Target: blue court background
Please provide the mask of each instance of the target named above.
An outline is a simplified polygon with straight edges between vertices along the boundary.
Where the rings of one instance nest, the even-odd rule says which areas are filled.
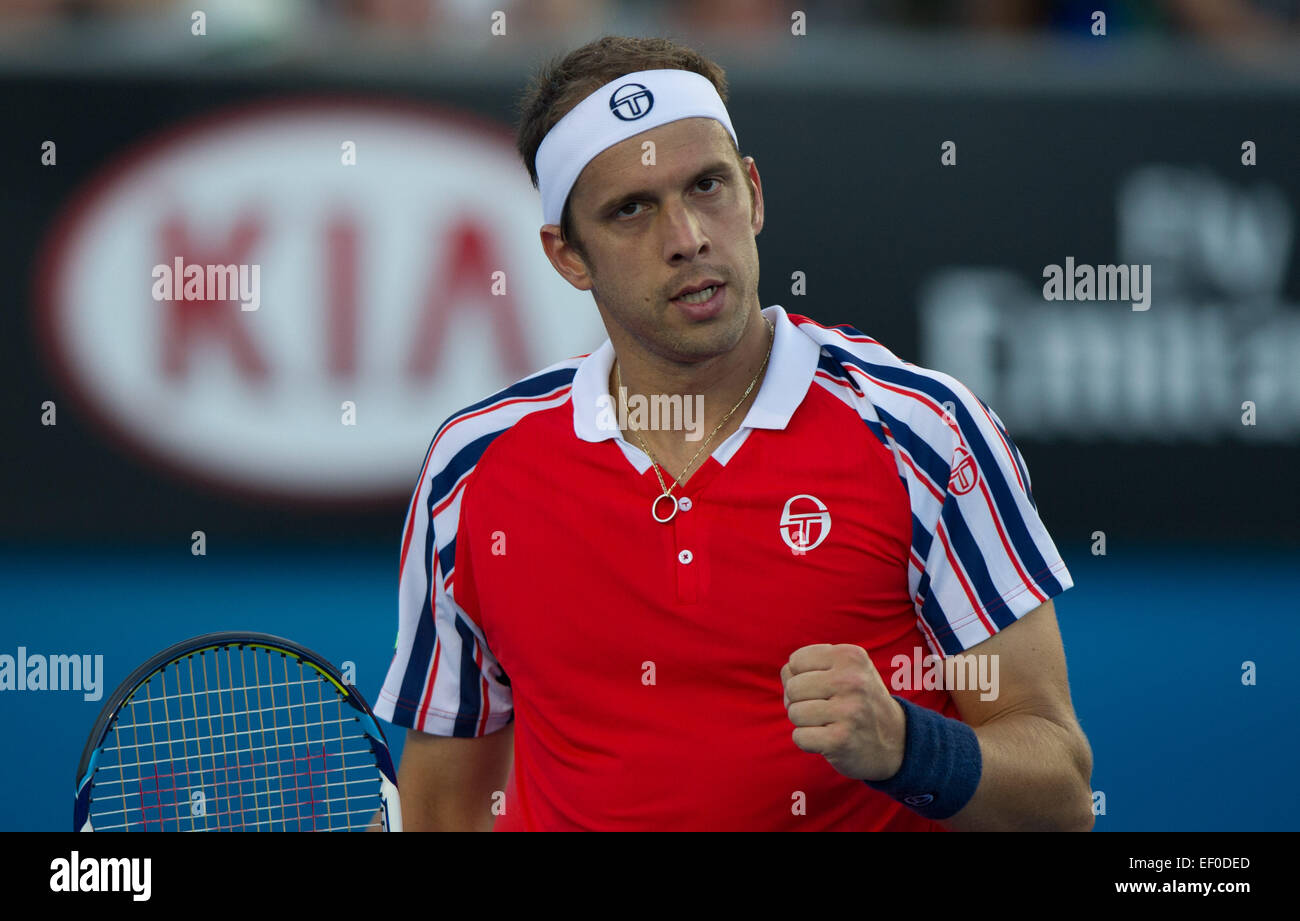
[[[1294,783],[1298,743],[1292,661],[1300,634],[1297,606],[1300,587],[1294,551],[1264,547],[1108,547],[1107,557],[1092,556],[1088,545],[1059,544],[1077,585],[1057,600],[1075,707],[1094,749],[1093,789],[1105,793],[1107,814],[1097,818],[1096,830],[1300,830],[1300,803]],[[21,644],[31,653],[104,655],[103,699],[88,703],[77,691],[0,692],[0,736],[8,741],[0,769],[0,830],[61,830],[70,828],[73,778],[81,748],[104,699],[136,664],[175,640],[214,630],[245,629],[281,634],[313,648],[334,662],[355,661],[358,688],[373,702],[390,659],[395,631],[397,548],[287,550],[210,547],[207,557],[191,557],[187,540],[167,549],[6,550],[0,557],[0,623],[5,624],[0,652],[14,655]],[[1256,662],[1258,685],[1242,686],[1240,669],[1244,660]],[[404,733],[384,724],[398,758]]]

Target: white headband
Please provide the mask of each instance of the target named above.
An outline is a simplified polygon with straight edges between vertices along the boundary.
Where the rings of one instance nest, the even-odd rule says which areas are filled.
[[[559,225],[566,199],[585,166],[601,152],[630,137],[666,123],[693,117],[714,118],[724,126],[738,144],[728,113],[712,82],[698,73],[677,69],[661,69],[630,73],[606,84],[579,103],[550,130],[539,147],[535,162],[542,201],[544,223]]]

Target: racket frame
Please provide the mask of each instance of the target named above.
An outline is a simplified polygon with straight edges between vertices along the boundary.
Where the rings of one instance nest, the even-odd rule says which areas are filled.
[[[401,813],[394,766],[385,735],[368,704],[357,689],[347,683],[339,670],[326,659],[307,647],[282,637],[265,633],[245,631],[223,631],[199,635],[176,643],[157,653],[133,670],[116,688],[105,703],[90,733],[79,760],[75,786],[74,831],[94,831],[90,817],[91,792],[98,757],[109,732],[113,729],[122,708],[137,689],[163,669],[199,653],[232,646],[267,650],[292,656],[315,670],[332,684],[346,703],[351,706],[368,740],[381,777],[379,792],[384,831],[401,831]]]

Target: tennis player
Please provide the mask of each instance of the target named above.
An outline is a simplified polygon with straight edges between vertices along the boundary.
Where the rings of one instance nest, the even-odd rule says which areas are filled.
[[[590,290],[610,338],[592,354],[556,363],[452,415],[438,428],[421,469],[402,534],[397,649],[375,712],[409,731],[398,777],[407,829],[590,830],[938,830],[1091,828],[1091,750],[1073,711],[1052,599],[1074,584],[1035,508],[1026,465],[996,413],[953,377],[904,362],[867,335],[759,303],[756,237],[765,223],[762,185],[754,158],[741,156],[720,67],[671,40],[605,37],[542,69],[522,103],[518,147],[542,198],[541,244],[556,271],[577,289]],[[930,666],[961,656],[996,681],[961,681]]]

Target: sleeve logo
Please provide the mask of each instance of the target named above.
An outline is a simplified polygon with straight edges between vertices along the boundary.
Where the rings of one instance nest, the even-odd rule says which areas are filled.
[[[955,450],[949,484],[949,489],[953,494],[962,495],[969,493],[978,483],[978,469],[973,458],[965,448],[959,446]]]

